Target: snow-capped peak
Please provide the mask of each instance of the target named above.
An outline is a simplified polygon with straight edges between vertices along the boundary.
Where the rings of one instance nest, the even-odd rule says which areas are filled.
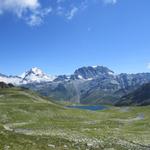
[[[42,70],[36,67],[34,67],[24,72],[21,76],[23,79],[26,75],[31,74],[39,75],[39,76],[44,74]]]
[[[40,74],[39,75],[43,74],[43,71],[40,69],[36,67],[32,67],[34,68],[30,68],[32,69],[30,70],[36,74]]]
[[[31,68],[29,71],[27,71],[20,76],[24,79],[23,80],[22,82],[24,83],[39,82],[45,82],[52,81],[57,77],[55,76],[50,76],[45,73],[40,69],[36,67]]]
[[[44,74],[42,70],[36,67],[34,67],[29,70],[23,73],[21,76],[23,78],[28,74],[32,74],[39,75],[39,76]]]
[[[97,66],[99,65],[95,65],[91,67],[96,68],[99,67]]]

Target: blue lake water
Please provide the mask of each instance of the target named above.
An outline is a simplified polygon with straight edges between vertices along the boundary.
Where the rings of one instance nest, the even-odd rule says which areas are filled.
[[[89,106],[66,106],[69,108],[74,108],[78,109],[89,110],[93,111],[102,110],[108,109],[108,107],[101,105],[91,105]]]

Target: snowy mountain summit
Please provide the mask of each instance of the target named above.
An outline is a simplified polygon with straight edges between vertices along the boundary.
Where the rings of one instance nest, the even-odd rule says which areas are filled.
[[[50,76],[45,73],[40,69],[36,67],[31,68],[29,71],[24,72],[21,76],[22,80],[23,78],[22,82],[23,84],[35,82],[47,82],[52,81],[57,77],[53,76]]]
[[[9,76],[1,74],[0,75],[0,82],[11,83],[15,85],[19,85],[31,83],[35,83],[48,82],[52,81],[56,79],[56,76],[48,75],[45,73],[40,69],[36,67],[34,67],[29,70],[25,72],[20,76]]]

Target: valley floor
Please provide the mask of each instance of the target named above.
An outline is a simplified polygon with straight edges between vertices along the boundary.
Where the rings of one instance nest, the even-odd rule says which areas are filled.
[[[104,149],[112,149],[121,150],[125,149],[148,150],[150,149],[150,107],[133,107],[125,109],[126,108],[111,108],[113,109],[98,112],[94,112],[78,110],[52,108],[50,104],[25,104],[7,105],[0,105],[0,149],[9,150],[43,150],[56,149],[60,150],[67,149],[71,150],[80,149],[93,149],[97,150]]]
[[[0,150],[130,150],[150,150],[150,106],[144,107],[125,107],[121,108],[117,107],[111,107],[107,110],[97,111],[90,111],[75,109],[65,108],[47,101],[40,100],[36,102],[22,101],[22,103],[17,101],[9,102],[7,104],[7,98],[6,101],[0,100]],[[32,95],[32,99],[35,99],[34,95]]]

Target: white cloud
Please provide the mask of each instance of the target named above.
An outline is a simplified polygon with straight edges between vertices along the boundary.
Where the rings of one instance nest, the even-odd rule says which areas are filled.
[[[38,1],[39,0],[0,0],[0,9],[2,12],[7,11],[8,11],[12,12],[16,14],[20,17],[22,14],[23,13],[27,11],[28,10],[33,11],[39,7],[40,7],[40,5]]]
[[[16,15],[17,17],[22,19],[28,22],[26,23],[30,25],[32,26],[37,25],[38,25],[43,22],[42,21],[43,17],[49,13],[50,11],[49,7],[48,9],[43,9],[41,6],[41,5],[38,0],[0,0],[0,14],[4,14],[6,12],[12,13]]]
[[[78,11],[78,8],[77,7],[73,7],[67,14],[67,16],[66,14],[67,19],[71,20]]]

